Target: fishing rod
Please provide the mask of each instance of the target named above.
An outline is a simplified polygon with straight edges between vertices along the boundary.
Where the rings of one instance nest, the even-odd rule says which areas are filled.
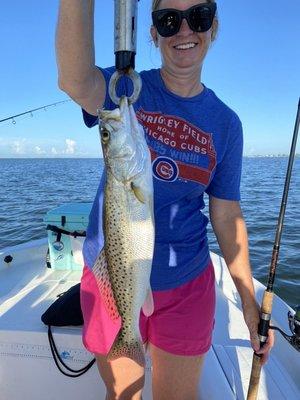
[[[280,332],[283,336],[296,350],[300,351],[300,306],[297,307],[294,316],[289,311],[288,315],[289,325],[292,335],[288,335],[278,328],[270,325],[273,297],[274,294],[273,289],[277,264],[278,260],[281,238],[288,195],[291,177],[293,164],[295,156],[296,146],[299,128],[300,116],[300,99],[299,97],[298,107],[292,142],[286,176],[280,211],[278,221],[275,239],[270,266],[268,283],[262,301],[260,313],[260,320],[258,328],[258,334],[261,348],[267,340],[269,329],[274,329]],[[252,367],[248,391],[247,400],[256,400],[257,398],[260,377],[261,369],[260,355],[253,353]]]
[[[12,123],[16,124],[15,118],[28,114],[32,114],[32,113],[37,111],[43,109],[46,111],[46,109],[52,106],[54,106],[71,101],[70,99],[68,100],[61,101],[47,105],[34,109],[18,114],[5,118],[0,120],[0,123],[8,121],[8,120],[12,120]]]

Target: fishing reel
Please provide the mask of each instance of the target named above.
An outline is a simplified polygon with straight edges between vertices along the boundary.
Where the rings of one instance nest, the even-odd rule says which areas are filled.
[[[296,310],[294,315],[289,311],[287,315],[288,316],[289,326],[292,333],[292,335],[289,335],[284,332],[279,328],[274,326],[271,326],[268,328],[279,331],[284,338],[298,351],[300,352],[300,306],[296,306]]]

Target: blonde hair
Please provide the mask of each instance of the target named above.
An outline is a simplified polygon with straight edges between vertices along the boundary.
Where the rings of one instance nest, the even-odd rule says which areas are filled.
[[[216,13],[215,20],[215,22],[212,29],[212,40],[213,42],[216,38],[218,30],[218,25],[219,25],[218,21],[218,17]],[[152,11],[156,11],[159,7],[161,0],[152,0]],[[215,3],[215,1],[213,0],[207,0],[207,3]]]

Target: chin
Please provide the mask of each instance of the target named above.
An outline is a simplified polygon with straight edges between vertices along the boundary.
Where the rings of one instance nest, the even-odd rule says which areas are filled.
[[[180,59],[177,58],[175,63],[173,64],[176,65],[177,67],[184,68],[191,68],[200,67],[202,64],[202,60],[196,59],[198,60],[194,60],[188,57],[184,57],[186,58]]]
[[[171,55],[173,56],[172,58],[175,62],[177,64],[181,64],[185,65],[189,64],[191,65],[198,64],[202,64],[204,58],[202,54],[200,55],[192,52],[186,51],[188,52],[179,54],[181,53],[176,52],[173,54]]]

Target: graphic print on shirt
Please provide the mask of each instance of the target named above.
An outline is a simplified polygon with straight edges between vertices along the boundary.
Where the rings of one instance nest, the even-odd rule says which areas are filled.
[[[143,127],[146,133],[146,139],[151,152],[153,171],[154,176],[158,179],[168,182],[173,182],[178,179],[196,182],[206,186],[209,184],[212,173],[216,165],[216,153],[213,145],[212,134],[205,132],[199,128],[185,120],[176,116],[170,115],[165,115],[160,112],[148,112],[141,108],[135,113],[139,122]]]

